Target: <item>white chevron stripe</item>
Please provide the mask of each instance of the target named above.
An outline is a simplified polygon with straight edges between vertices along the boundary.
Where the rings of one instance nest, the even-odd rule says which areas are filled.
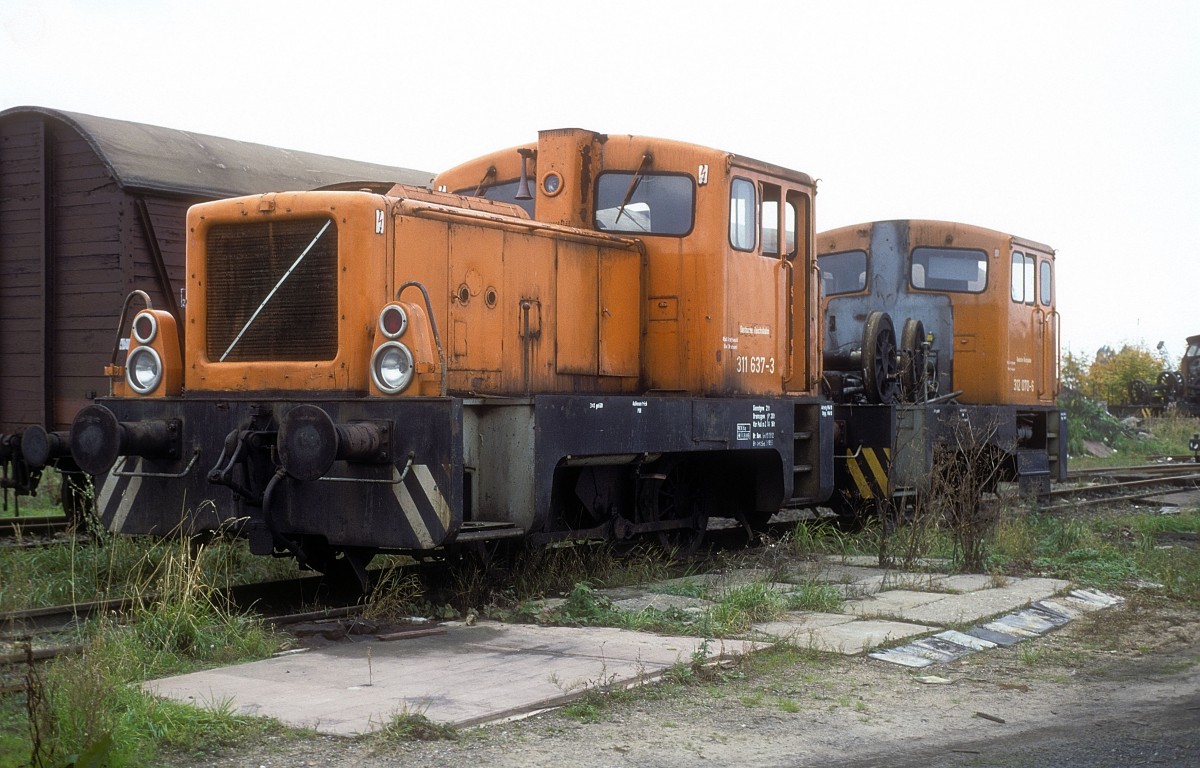
[[[134,474],[122,494],[120,502],[108,530],[116,533],[122,532],[127,517],[139,491],[142,480],[140,475]],[[119,483],[119,478],[106,473],[104,485],[101,493],[99,509],[102,510],[106,508],[116,487]],[[139,458],[135,462],[132,472],[136,473],[140,472],[143,460]]]
[[[415,465],[413,469],[420,484],[431,504],[437,517],[444,528],[449,525],[451,514],[450,506],[441,492],[428,466],[424,465]]]
[[[399,483],[393,486],[396,499],[416,536],[420,545],[425,548],[432,548],[434,544],[433,539],[405,483]],[[430,502],[443,526],[447,525],[449,520],[449,507],[440,493],[427,465],[414,465],[411,469],[426,497]],[[399,469],[393,468],[393,479],[399,478]]]

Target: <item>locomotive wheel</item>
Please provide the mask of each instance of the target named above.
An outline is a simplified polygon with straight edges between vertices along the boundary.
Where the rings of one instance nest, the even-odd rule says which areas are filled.
[[[705,535],[708,519],[702,487],[702,475],[696,467],[680,460],[666,467],[663,472],[644,476],[638,484],[637,503],[638,523],[650,523],[687,521],[687,525],[661,530],[655,533],[659,542],[664,549],[679,555],[691,554],[698,548]]]
[[[865,326],[862,352],[863,360],[864,389],[869,402],[881,404],[890,404],[897,401],[900,388],[898,371],[896,339],[891,318],[887,313],[877,311],[870,313]]]
[[[1178,394],[1181,383],[1180,377],[1174,371],[1163,371],[1158,374],[1157,381],[1158,386],[1162,388],[1165,396],[1169,399],[1173,399]]]
[[[1128,392],[1130,404],[1135,405],[1141,405],[1149,402],[1149,388],[1146,382],[1140,379],[1132,379],[1128,385]]]
[[[920,402],[924,400],[927,386],[927,363],[924,345],[925,331],[922,321],[908,318],[903,327],[901,338],[900,379],[904,402]]]

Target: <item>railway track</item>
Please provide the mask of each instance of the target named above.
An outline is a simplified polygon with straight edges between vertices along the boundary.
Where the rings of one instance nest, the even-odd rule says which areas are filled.
[[[31,538],[36,539],[42,539],[51,538],[68,532],[71,527],[71,522],[66,516],[60,515],[47,516],[0,518],[0,541],[20,542]]]
[[[97,601],[0,613],[0,690],[18,690],[25,684],[11,673],[22,665],[80,651],[80,629],[90,618],[106,612],[121,617],[133,614],[139,606],[159,599],[153,594],[138,598]],[[1041,511],[1052,514],[1068,513],[1087,506],[1126,501],[1137,501],[1180,489],[1200,491],[1200,464],[1176,462],[1072,470],[1067,481],[1042,497]],[[324,577],[312,576],[232,587],[224,595],[237,610],[253,610],[274,627],[284,627],[304,622],[319,623],[352,618],[362,613],[360,595],[353,591],[334,592]],[[67,528],[67,519],[61,517],[25,518],[1,521],[20,529],[20,535],[52,535]],[[745,536],[740,527],[733,523],[725,529],[708,531],[714,541]],[[795,521],[780,525],[792,526]]]
[[[88,620],[102,614],[112,614],[122,621],[134,620],[136,610],[159,599],[158,595],[148,594],[140,597],[75,603],[0,613],[0,692],[24,690],[23,675],[13,674],[20,666],[81,652],[85,646],[80,643],[82,629]],[[348,590],[332,588],[321,576],[307,576],[294,579],[234,586],[223,593],[235,610],[257,612],[269,624],[280,627],[309,622],[348,618],[360,615],[364,607],[357,602],[359,595]]]
[[[1200,490],[1200,464],[1182,463],[1154,464],[1072,470],[1068,477],[1068,484],[1054,489],[1042,497],[1041,511],[1052,514],[1065,512],[1087,506],[1117,502],[1134,502],[1178,490]]]

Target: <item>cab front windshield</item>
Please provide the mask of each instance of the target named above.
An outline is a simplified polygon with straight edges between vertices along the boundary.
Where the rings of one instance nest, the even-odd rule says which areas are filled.
[[[684,235],[692,230],[695,191],[692,177],[680,174],[626,172],[606,172],[599,175],[597,183],[595,223],[597,230],[637,234]]]

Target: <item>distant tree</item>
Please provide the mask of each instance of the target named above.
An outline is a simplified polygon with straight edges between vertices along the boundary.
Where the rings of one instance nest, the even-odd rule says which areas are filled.
[[[1138,378],[1150,385],[1154,384],[1163,367],[1161,360],[1140,342],[1135,345],[1124,345],[1117,353],[1106,347],[1098,351],[1096,358],[1088,368],[1083,389],[1093,397],[1106,400],[1111,403],[1129,403],[1129,383]]]
[[[1087,394],[1093,394],[1085,391],[1087,372],[1091,363],[1085,353],[1078,354],[1068,351],[1062,357],[1060,363],[1061,380],[1064,387],[1083,391]]]

